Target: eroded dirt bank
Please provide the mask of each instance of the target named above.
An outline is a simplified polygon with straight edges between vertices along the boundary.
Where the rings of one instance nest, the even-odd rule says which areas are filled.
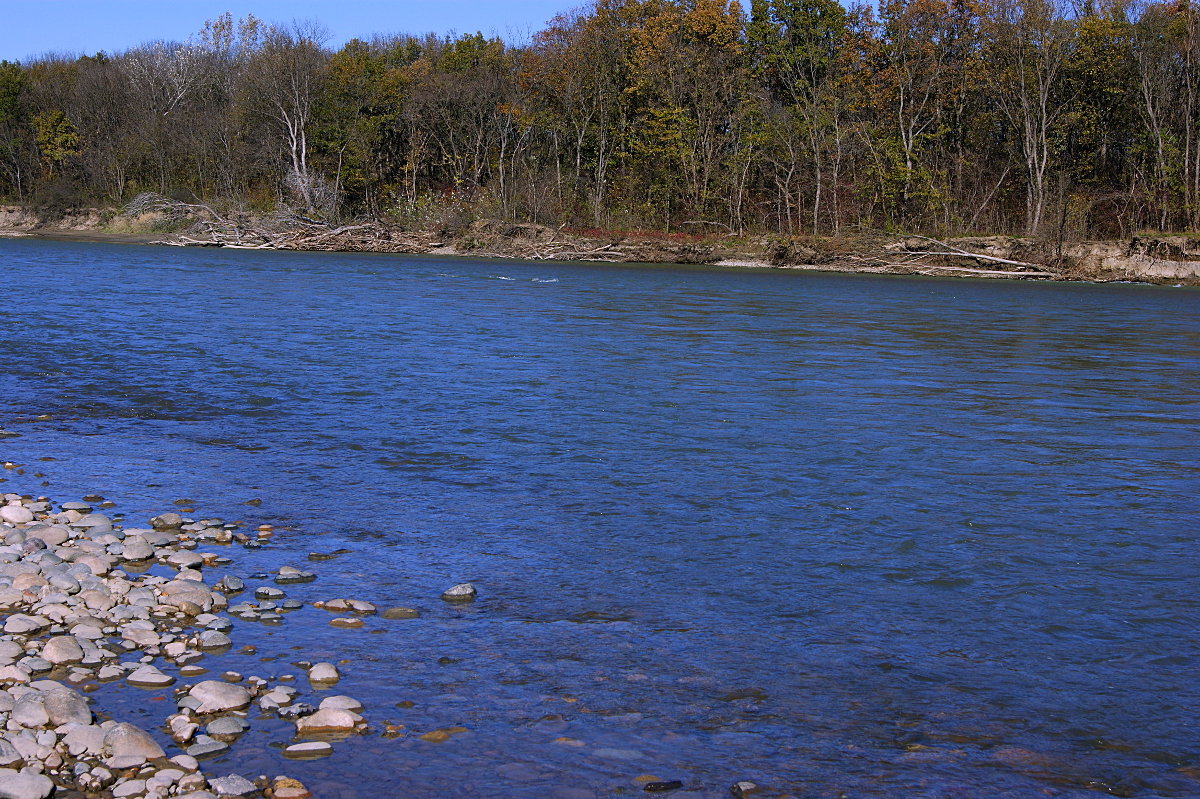
[[[1085,241],[1060,244],[1013,236],[962,237],[940,240],[918,236],[871,234],[837,237],[738,236],[572,229],[481,219],[460,230],[418,230],[371,221],[336,225],[302,217],[216,216],[205,210],[148,212],[133,214],[89,208],[50,222],[20,206],[0,206],[0,235],[259,249],[400,253],[514,258],[532,260],[691,264],[748,267],[802,268],[828,271],[1049,280],[1130,281],[1165,284],[1200,285],[1200,234],[1139,236],[1125,241]]]

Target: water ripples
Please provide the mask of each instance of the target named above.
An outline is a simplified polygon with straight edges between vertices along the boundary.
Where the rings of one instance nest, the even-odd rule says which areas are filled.
[[[472,732],[434,750],[414,740],[367,740],[299,776],[336,799],[403,783],[413,796],[609,796],[628,789],[633,775],[658,772],[716,798],[742,777],[802,796],[1016,796],[1196,796],[1200,791],[1190,713],[1200,688],[1184,674],[1199,661],[1195,497],[1200,461],[1200,295],[1191,290],[1021,284],[632,266],[528,264],[354,255],[189,251],[28,241],[0,241],[13,296],[0,311],[0,411],[21,437],[4,441],[6,460],[47,457],[48,493],[105,491],[132,515],[159,511],[175,496],[197,497],[203,513],[279,524],[280,534],[239,568],[254,570],[314,550],[350,549],[290,595],[309,600],[344,594],[424,609],[424,619],[356,635],[329,629],[319,611],[299,611],[278,628],[238,628],[266,653],[296,645],[353,661],[344,686],[377,715],[415,730],[462,723]],[[229,770],[278,771],[267,739],[227,755]],[[468,578],[484,597],[469,610],[421,602]],[[93,298],[65,314],[62,297]]]

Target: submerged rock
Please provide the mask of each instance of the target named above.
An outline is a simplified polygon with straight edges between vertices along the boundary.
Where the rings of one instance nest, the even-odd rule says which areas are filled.
[[[393,620],[414,619],[420,617],[420,612],[415,609],[403,607],[386,608],[380,615],[382,619]]]

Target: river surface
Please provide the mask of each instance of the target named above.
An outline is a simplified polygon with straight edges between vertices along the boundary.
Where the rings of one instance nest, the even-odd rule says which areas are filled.
[[[233,638],[260,651],[209,659],[247,674],[299,673],[294,660],[345,659],[338,691],[363,700],[373,733],[337,744],[329,759],[294,763],[277,755],[290,727],[265,719],[206,771],[297,775],[322,799],[406,797],[597,797],[642,795],[640,774],[684,783],[676,797],[724,797],[735,780],[759,782],[768,797],[1200,797],[1200,558],[1200,292],[1190,289],[947,280],[703,268],[561,264],[366,255],[268,253],[0,240],[0,425],[21,435],[0,441],[0,459],[21,463],[0,488],[66,500],[100,492],[136,527],[185,498],[193,516],[276,524],[281,530],[263,550],[224,549],[243,578],[287,563],[319,572],[318,581],[285,589],[305,602],[346,596],[421,609],[420,620],[369,619],[361,631],[329,627],[330,613],[306,606],[275,626],[236,621]],[[103,713],[148,725],[162,723],[169,705],[122,686],[93,695]],[[438,593],[464,580],[480,589],[474,605],[449,606]],[[439,744],[416,736],[452,725],[468,729]],[[342,550],[340,558],[310,563],[308,553]]]

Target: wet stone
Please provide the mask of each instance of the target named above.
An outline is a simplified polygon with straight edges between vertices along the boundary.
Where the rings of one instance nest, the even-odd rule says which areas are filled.
[[[333,749],[332,745],[326,742],[318,742],[317,741],[294,744],[287,747],[283,750],[283,756],[293,759],[314,759],[328,756],[332,753]]]
[[[678,790],[683,787],[683,783],[678,780],[667,780],[665,781],[654,781],[646,782],[643,786],[644,791],[652,793],[659,793]]]
[[[363,705],[357,700],[351,697],[342,695],[325,697],[320,703],[320,709],[325,709],[330,708],[346,710],[357,713],[363,711]]]
[[[308,679],[314,683],[335,683],[339,681],[340,675],[336,668],[333,664],[326,662],[321,662],[312,666],[308,672]]]
[[[316,574],[312,572],[298,569],[294,567],[285,566],[280,568],[278,574],[274,577],[274,581],[279,584],[291,584],[311,582],[316,579]]]
[[[199,648],[208,650],[221,648],[231,646],[232,642],[228,635],[222,632],[215,630],[209,630],[200,634],[198,638],[198,644]]]
[[[315,713],[317,708],[309,703],[299,702],[279,709],[278,714],[282,719],[289,720],[294,720]]]
[[[420,616],[419,611],[411,608],[401,607],[387,608],[380,614],[382,619],[395,620],[414,619]]]
[[[297,732],[301,734],[316,732],[352,731],[359,720],[357,715],[347,710],[334,708],[326,708],[296,720]]]
[[[194,743],[185,750],[187,755],[191,756],[198,759],[212,756],[224,752],[229,748],[228,744],[217,740],[205,735],[197,735],[194,740]]]
[[[242,734],[249,728],[249,724],[243,719],[232,716],[226,716],[212,720],[206,727],[205,731],[208,735],[216,738],[225,737],[234,737]]]
[[[477,591],[472,583],[463,583],[454,586],[448,589],[441,594],[441,598],[448,602],[471,602],[477,597]]]

